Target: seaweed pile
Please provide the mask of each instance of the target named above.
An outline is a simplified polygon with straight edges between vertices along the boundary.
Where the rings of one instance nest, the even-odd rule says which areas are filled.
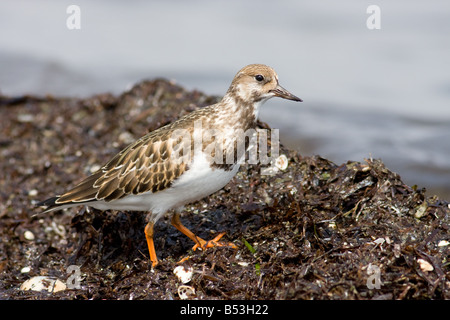
[[[287,165],[270,175],[261,174],[265,168],[261,165],[244,165],[236,176],[226,187],[207,198],[186,206],[182,216],[183,223],[200,236],[208,239],[219,232],[227,231],[226,239],[238,245],[238,250],[222,247],[192,252],[193,243],[170,225],[168,216],[155,226],[155,246],[161,262],[153,271],[149,262],[144,233],[145,215],[131,212],[99,211],[80,207],[44,214],[34,206],[37,202],[65,190],[96,170],[112,156],[133,140],[195,109],[219,101],[196,91],[188,91],[165,79],[142,82],[120,95],[102,94],[83,99],[27,96],[13,98],[0,95],[0,299],[207,299],[450,299],[449,224],[450,204],[415,186],[405,185],[398,174],[391,171],[378,159],[366,159],[364,163],[351,161],[338,165],[319,156],[306,156],[282,147],[280,152]],[[23,290],[22,283],[38,275],[67,283],[66,289],[45,291]],[[190,257],[181,264],[191,275],[185,284],[173,271],[184,257]],[[77,267],[77,287],[70,286],[69,266]],[[267,124],[260,123],[261,128],[269,128]]]

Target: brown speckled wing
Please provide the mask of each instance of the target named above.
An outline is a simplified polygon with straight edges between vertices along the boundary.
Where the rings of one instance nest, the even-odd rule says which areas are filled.
[[[154,193],[165,189],[171,186],[172,182],[176,179],[186,170],[191,154],[182,154],[186,150],[191,150],[190,140],[186,140],[181,136],[175,138],[171,137],[170,127],[164,127],[146,135],[120,152],[98,171],[84,180],[72,189],[61,196],[55,202],[55,206],[70,203],[80,203],[98,200],[111,201],[122,198],[130,194],[138,194],[150,191]]]

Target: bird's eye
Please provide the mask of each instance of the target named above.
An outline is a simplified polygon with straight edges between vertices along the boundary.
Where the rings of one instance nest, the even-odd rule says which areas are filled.
[[[259,82],[263,81],[264,79],[264,77],[263,76],[258,74],[258,75],[255,76],[255,79]]]

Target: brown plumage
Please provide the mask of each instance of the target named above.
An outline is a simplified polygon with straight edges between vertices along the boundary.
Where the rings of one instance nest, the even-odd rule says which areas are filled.
[[[157,260],[153,245],[153,224],[170,209],[179,208],[185,204],[202,198],[222,188],[232,178],[239,168],[239,162],[245,149],[238,154],[236,146],[243,139],[236,134],[238,130],[242,132],[255,127],[259,108],[262,103],[275,96],[296,101],[302,101],[278,85],[278,77],[273,69],[264,65],[248,65],[237,73],[222,101],[214,105],[199,109],[172,123],[147,134],[121,151],[99,170],[62,195],[50,198],[38,204],[47,206],[47,211],[79,205],[87,205],[103,210],[109,209],[141,211],[149,211],[146,234],[151,260],[155,266]],[[192,239],[199,246],[206,246],[207,242],[194,235],[182,225],[176,213],[172,221],[175,227]],[[214,163],[216,147],[223,149],[223,159],[218,163]],[[210,133],[219,130],[221,138],[203,137],[206,131]],[[197,132],[201,134],[200,150],[196,150]],[[209,154],[205,154],[207,147],[213,147]]]

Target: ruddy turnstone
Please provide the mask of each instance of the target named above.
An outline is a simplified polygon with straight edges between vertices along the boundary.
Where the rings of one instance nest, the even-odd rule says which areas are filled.
[[[242,139],[237,138],[236,133],[255,128],[260,106],[271,97],[279,97],[295,101],[303,101],[279,85],[277,73],[270,67],[259,64],[252,64],[241,69],[234,78],[226,94],[219,103],[196,110],[174,122],[147,134],[121,151],[96,172],[82,181],[72,189],[61,195],[50,198],[37,205],[47,206],[45,212],[81,205],[89,206],[102,210],[149,211],[145,232],[150,258],[154,267],[158,262],[153,240],[153,229],[156,222],[171,209],[177,209],[171,220],[172,225],[196,243],[192,249],[224,245],[219,240],[224,233],[220,234],[210,241],[206,241],[194,234],[181,223],[179,213],[185,204],[201,199],[223,188],[235,175],[245,154],[245,149],[237,148],[237,144],[242,143]]]

